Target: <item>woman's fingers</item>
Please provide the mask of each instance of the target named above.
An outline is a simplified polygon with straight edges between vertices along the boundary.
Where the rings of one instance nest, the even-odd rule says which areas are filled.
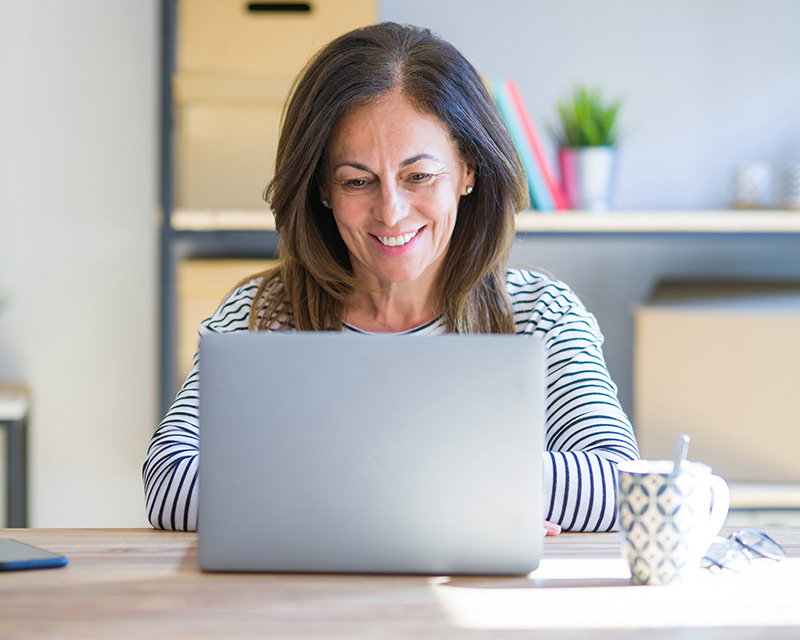
[[[544,521],[543,534],[545,536],[555,536],[560,534],[562,529],[560,525],[548,522],[549,521]]]

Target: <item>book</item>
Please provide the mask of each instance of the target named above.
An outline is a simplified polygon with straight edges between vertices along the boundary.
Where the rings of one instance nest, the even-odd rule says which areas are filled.
[[[506,82],[508,91],[531,147],[554,203],[556,209],[564,210],[569,208],[563,187],[548,161],[543,149],[538,133],[530,116],[515,80],[509,78]]]
[[[555,208],[554,202],[527,136],[522,122],[516,109],[506,78],[493,78],[491,85],[492,94],[502,117],[505,122],[518,153],[527,177],[532,206],[542,212],[552,212]]]

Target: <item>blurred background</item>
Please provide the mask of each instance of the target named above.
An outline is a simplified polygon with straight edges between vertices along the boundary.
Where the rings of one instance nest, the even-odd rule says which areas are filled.
[[[149,438],[160,417],[160,259],[161,253],[160,78],[164,38],[162,3],[155,0],[1,0],[0,17],[0,380],[25,383],[31,394],[29,524],[39,527],[145,526],[140,470]],[[556,151],[545,131],[556,120],[556,104],[580,83],[598,87],[609,97],[622,97],[620,153],[613,208],[620,211],[720,210],[730,207],[734,169],[745,162],[766,161],[776,170],[800,161],[800,52],[797,44],[800,4],[794,0],[682,0],[642,2],[635,0],[493,0],[377,0],[367,12],[372,18],[427,25],[457,46],[484,75],[515,77],[552,161]],[[797,247],[780,238],[747,238],[732,246],[695,239],[667,242],[652,238],[635,247],[581,236],[568,241],[528,238],[515,250],[518,261],[543,267],[573,285],[599,319],[607,335],[606,354],[626,409],[632,410],[632,322],[627,304],[644,298],[665,264],[672,275],[800,277],[800,266],[775,257]],[[266,143],[263,157],[254,160],[242,199],[256,202],[273,161]],[[213,0],[178,0],[180,17],[196,3],[200,11],[213,11]],[[252,271],[249,264],[228,277],[234,281]],[[203,206],[178,190],[187,207]],[[272,63],[280,65],[284,55],[278,47]],[[304,45],[310,55],[322,42]],[[213,41],[204,54],[214,59]]]

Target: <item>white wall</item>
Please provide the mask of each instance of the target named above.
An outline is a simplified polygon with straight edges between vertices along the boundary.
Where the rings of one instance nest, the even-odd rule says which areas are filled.
[[[568,95],[576,84],[585,83],[603,88],[607,96],[623,96],[621,152],[615,203],[617,209],[718,209],[730,206],[733,170],[740,161],[767,160],[778,172],[789,162],[800,163],[800,47],[798,43],[800,4],[797,0],[674,0],[657,2],[636,0],[498,0],[475,2],[461,0],[380,0],[380,19],[419,24],[433,29],[462,50],[483,74],[516,77],[534,119],[546,139],[546,124],[555,122],[557,101]]]
[[[0,379],[24,380],[32,390],[30,521],[36,527],[140,526],[144,524],[140,468],[148,438],[154,427],[156,394],[157,171],[159,14],[157,0],[4,0],[0,5],[0,181],[0,289],[9,302],[0,314]]]

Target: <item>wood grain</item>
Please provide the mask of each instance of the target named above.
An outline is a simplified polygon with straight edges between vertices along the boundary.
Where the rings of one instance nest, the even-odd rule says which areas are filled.
[[[547,539],[541,568],[529,576],[516,578],[334,575],[207,574],[197,568],[195,534],[139,530],[0,530],[0,537],[10,537],[69,556],[67,568],[0,574],[0,638],[243,638],[445,638],[552,637],[639,638],[646,627],[648,638],[754,637],[789,637],[800,628],[800,614],[795,603],[800,576],[800,527],[770,528],[769,533],[786,548],[790,557],[779,563],[758,560],[745,574],[715,575],[701,571],[695,584],[672,587],[631,587],[617,534],[567,534]]]

